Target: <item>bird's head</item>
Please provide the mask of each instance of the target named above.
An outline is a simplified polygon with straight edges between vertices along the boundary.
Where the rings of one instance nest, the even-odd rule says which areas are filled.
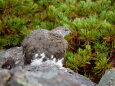
[[[52,32],[60,35],[64,37],[65,36],[69,34],[70,33],[71,33],[70,29],[66,27],[62,26],[58,26],[60,27],[55,28],[52,30],[50,31]]]

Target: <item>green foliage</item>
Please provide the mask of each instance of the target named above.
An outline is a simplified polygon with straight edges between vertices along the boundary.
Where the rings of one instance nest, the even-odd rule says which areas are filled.
[[[105,56],[104,58],[105,55],[100,53],[100,55],[99,53],[96,59],[95,64],[96,66],[91,70],[93,71],[95,76],[99,76],[99,77],[103,75],[107,69],[111,68],[112,65],[110,64],[108,64],[108,60]]]
[[[93,40],[97,40],[101,38],[106,36],[110,36],[115,34],[115,31],[113,31],[114,29],[112,25],[108,22],[105,20],[104,21],[97,19],[99,18],[95,15],[96,16],[91,16],[88,18],[76,18],[73,22],[73,23],[77,28],[77,30],[80,34],[82,38],[84,38],[85,41],[87,38],[88,41]]]
[[[104,10],[105,11],[109,9],[111,5],[111,1],[109,0],[101,0],[94,2],[92,0],[88,0],[85,2],[86,1],[81,1],[79,2],[77,12],[78,12],[80,16],[87,16],[95,14],[99,14]]]
[[[87,45],[85,49],[83,49],[79,48],[77,53],[73,54],[72,52],[68,52],[66,53],[67,59],[66,65],[73,69],[74,70],[78,70],[80,66],[81,67],[84,67],[86,63],[87,64],[90,64],[90,62],[89,62],[91,58],[91,49],[90,45]]]
[[[0,0],[0,5],[1,3],[0,8],[0,36],[1,38],[0,45],[1,43],[0,48],[6,47],[15,46],[19,44],[20,44],[20,43],[24,37],[25,36],[26,36],[29,31],[28,24],[30,21],[32,15],[34,15],[31,13],[35,12],[36,5],[34,4],[33,4],[32,0],[31,1],[31,2],[28,0],[24,1],[26,0]]]
[[[77,72],[82,74],[86,76],[87,77],[88,77],[96,82],[96,81],[98,82],[97,80],[101,78],[101,77],[105,72],[106,70],[112,67],[112,65],[108,63],[108,61],[107,57],[104,56],[106,56],[104,50],[102,53],[98,52],[92,53],[92,50],[90,45],[86,45],[85,49],[83,49],[79,48],[76,53],[72,53],[71,51],[68,51],[66,54],[67,59],[66,57],[67,61],[66,62],[66,66],[74,70],[74,71],[78,71]],[[103,47],[105,48],[104,46],[100,47],[102,46],[98,47],[103,49]]]

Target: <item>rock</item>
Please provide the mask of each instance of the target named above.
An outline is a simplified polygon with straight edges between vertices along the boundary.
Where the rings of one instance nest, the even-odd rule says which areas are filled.
[[[1,50],[0,53],[0,67],[8,69],[10,69],[15,66],[20,66],[21,65],[22,66],[24,62],[23,59],[23,55],[24,57],[23,52],[23,48],[21,47],[15,47],[5,50]]]
[[[16,69],[10,70],[12,71],[16,70],[15,71],[12,77],[9,81],[7,85],[5,86],[9,85],[7,86],[92,86],[96,85],[87,78],[81,75],[76,73],[69,69],[63,68],[64,69],[60,69],[58,66],[45,64],[41,64],[41,65],[37,67],[33,66],[27,66],[22,70],[23,69],[18,70]]]
[[[79,74],[74,72],[71,70],[67,68],[61,67],[60,69],[60,67],[53,64],[46,64],[44,61],[44,63],[38,66],[31,66],[31,65],[20,67],[20,66],[15,64],[15,67],[10,70],[0,68],[0,86],[93,86],[96,84],[92,82],[87,78]],[[2,60],[4,60],[3,57],[4,56],[5,59],[5,55],[7,57],[4,64],[8,62],[12,63],[12,61],[8,60],[8,58],[13,59],[8,56],[17,57],[17,60],[16,58],[12,58],[15,60],[13,60],[14,62],[18,60],[20,61],[20,57],[24,56],[23,55],[22,53],[21,55],[22,50],[21,50],[22,48],[21,47],[17,49],[17,47],[14,48],[12,48],[7,50],[1,51],[1,53],[0,54],[3,55],[1,58],[2,58]],[[20,55],[18,54],[20,53]],[[19,51],[20,49],[20,52]]]
[[[5,69],[11,69],[15,67],[15,60],[13,58],[9,57],[6,61],[1,67]]]
[[[6,85],[8,81],[9,79],[10,81],[11,76],[8,70],[2,69],[0,69],[0,86],[6,86]]]
[[[22,45],[24,51],[25,57],[25,64],[29,64],[32,62],[30,61],[36,58],[41,58],[41,54],[44,53],[46,58],[43,59],[43,61],[46,61],[47,59],[51,59],[52,56],[56,58],[56,60],[58,60],[64,58],[64,55],[68,46],[68,44],[66,40],[65,41],[64,36],[70,33],[70,30],[68,28],[62,27],[58,27],[56,28],[51,31],[50,31],[43,29],[34,30],[32,33],[23,40]]]
[[[5,63],[6,59],[5,55],[6,51],[7,50],[0,50],[0,69],[1,67],[4,63]]]
[[[107,70],[101,79],[98,85],[99,86],[115,86],[115,69],[110,69],[108,70]]]

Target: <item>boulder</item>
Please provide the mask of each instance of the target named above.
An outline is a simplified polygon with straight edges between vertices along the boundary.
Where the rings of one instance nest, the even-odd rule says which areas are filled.
[[[1,54],[0,57],[1,60],[0,61],[4,61],[3,62],[1,66],[5,65],[4,67],[7,69],[0,68],[0,86],[95,86],[95,82],[94,84],[92,81],[85,77],[79,74],[72,71],[71,69],[62,67],[56,65],[51,63],[43,62],[42,64],[38,65],[22,65],[23,63],[23,56],[22,51],[23,53],[22,47],[16,47],[6,50],[2,50],[0,53]],[[13,65],[10,64],[13,62],[14,62],[14,66],[9,71],[9,66],[13,66]],[[11,60],[7,59],[10,58]],[[19,64],[16,64],[17,63]]]
[[[8,81],[6,86],[92,86],[96,85],[87,78],[77,73],[76,73],[69,69],[63,68],[64,69],[60,69],[58,66],[46,64],[41,64],[41,65],[37,67],[33,66],[27,66],[22,70],[21,68],[20,70],[18,69],[19,70],[15,69],[11,70],[12,74],[12,78]],[[14,71],[16,72],[13,72]]]
[[[8,70],[4,69],[0,69],[0,86],[6,86],[6,85],[8,81],[9,79],[10,81],[11,75]]]
[[[5,50],[1,50],[0,53],[0,68],[3,67],[1,68],[11,69],[13,67],[22,65],[20,66],[22,66],[24,62],[23,59],[24,58],[23,55],[24,57],[23,52],[23,48],[21,47],[15,47]]]
[[[110,69],[105,72],[105,73],[102,77],[98,85],[99,86],[115,86],[115,69]]]

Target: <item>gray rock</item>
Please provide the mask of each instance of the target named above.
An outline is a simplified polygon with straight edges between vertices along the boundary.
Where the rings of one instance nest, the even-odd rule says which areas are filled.
[[[5,61],[6,61],[6,57],[5,56],[6,50],[0,50],[0,68]]]
[[[11,76],[8,70],[2,69],[0,69],[0,86],[6,86],[6,84],[11,77]]]
[[[40,56],[40,54],[44,53],[46,56],[45,60],[46,58],[51,59],[52,54],[57,60],[65,57],[64,56],[64,55],[68,46],[68,45],[67,41],[63,38],[64,36],[70,33],[70,30],[67,28],[60,26],[62,27],[58,27],[54,29],[51,31],[50,31],[43,29],[34,30],[32,33],[23,40],[22,45],[24,51],[25,57],[25,64],[29,64],[32,62],[30,61],[36,58],[34,57],[38,58],[42,58]],[[37,57],[34,55],[38,54],[38,56]]]
[[[7,68],[9,69],[12,65],[12,67],[16,66],[23,65],[24,61],[23,60],[23,55],[24,57],[23,52],[23,48],[21,47],[15,47],[5,50],[1,50],[0,53],[0,67]]]
[[[99,86],[115,86],[115,69],[110,69],[108,70],[107,70],[101,79],[98,85]]]
[[[9,70],[4,69],[0,68],[0,86],[92,86],[96,85],[87,78],[77,73],[76,73],[69,69],[65,68],[61,68],[57,66],[56,65],[43,63],[44,64],[42,64],[38,66],[29,66],[17,67],[19,65],[16,65],[16,67]],[[15,55],[5,55],[8,51],[9,52],[11,53],[12,52],[14,54],[13,49],[17,50],[17,48],[12,48],[4,51],[0,51],[2,52],[1,55],[6,56],[7,56],[8,59],[9,57],[10,56],[15,56]],[[14,61],[20,60],[19,58],[20,54],[17,58],[19,59],[15,59],[14,57]],[[16,51],[15,50],[16,57],[17,56]],[[20,53],[19,51],[18,55]],[[10,50],[11,50],[10,52],[9,50]],[[3,58],[2,56],[1,58]],[[21,51],[22,53],[22,50]]]
[[[76,73],[69,69],[64,68],[62,69],[61,69],[57,66],[53,65],[43,64],[37,67],[27,66],[26,65],[25,69],[21,70],[22,69],[18,70],[16,68],[16,70],[14,69],[10,71],[15,71],[13,70],[17,71],[13,73],[15,74],[11,74],[13,75],[12,78],[11,78],[6,86],[8,85],[9,86],[92,86],[96,85],[87,78],[81,75]]]

